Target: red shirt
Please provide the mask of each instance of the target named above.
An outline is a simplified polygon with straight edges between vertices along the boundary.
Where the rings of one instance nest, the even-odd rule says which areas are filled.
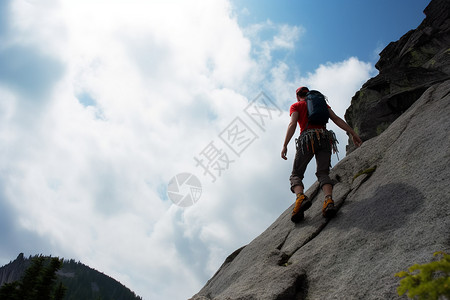
[[[290,106],[290,116],[291,116],[293,112],[297,111],[299,113],[298,122],[298,123],[300,127],[300,133],[302,133],[306,128],[308,122],[306,101],[301,100],[303,101],[298,101]],[[320,125],[313,125],[309,124],[308,129],[312,129],[325,128],[327,127]],[[327,105],[329,108],[331,107]]]

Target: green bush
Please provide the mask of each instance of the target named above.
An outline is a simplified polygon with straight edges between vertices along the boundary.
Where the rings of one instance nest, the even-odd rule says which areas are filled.
[[[424,300],[443,299],[442,297],[450,298],[450,255],[442,252],[435,252],[434,256],[440,255],[442,259],[421,265],[415,264],[408,269],[408,272],[402,271],[395,274],[395,276],[401,278],[399,288],[398,286],[397,291],[400,296],[406,293],[409,298]]]

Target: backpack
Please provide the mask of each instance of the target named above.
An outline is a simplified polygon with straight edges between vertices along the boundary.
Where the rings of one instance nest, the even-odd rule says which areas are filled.
[[[315,125],[327,125],[329,118],[329,113],[327,103],[324,95],[318,91],[312,90],[307,93],[306,98],[308,117],[308,124]]]

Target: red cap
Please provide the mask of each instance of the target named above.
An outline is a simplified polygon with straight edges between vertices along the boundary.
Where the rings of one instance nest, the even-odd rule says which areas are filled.
[[[299,92],[303,90],[304,91],[309,92],[309,89],[306,87],[300,87],[296,90],[296,94],[300,93]]]

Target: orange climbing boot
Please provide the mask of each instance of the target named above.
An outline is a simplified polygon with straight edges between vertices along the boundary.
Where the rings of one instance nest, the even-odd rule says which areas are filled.
[[[296,223],[300,221],[304,218],[304,211],[311,207],[312,202],[302,193],[298,193],[297,196],[294,208],[292,213],[291,220],[292,222]]]
[[[334,202],[332,199],[331,195],[330,195],[325,198],[325,199],[322,210],[323,217],[327,218],[331,218],[335,216],[337,212],[337,208],[334,206]]]

